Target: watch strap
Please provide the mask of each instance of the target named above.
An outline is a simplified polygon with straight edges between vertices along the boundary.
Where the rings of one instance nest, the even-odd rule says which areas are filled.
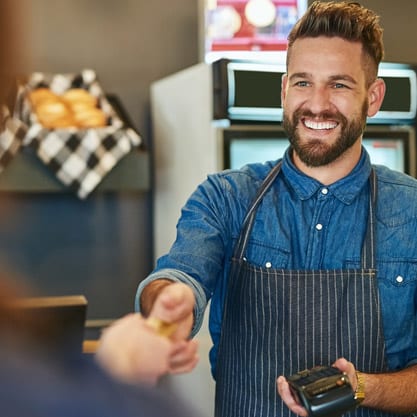
[[[355,371],[356,374],[357,384],[354,394],[355,395],[355,399],[358,405],[362,403],[365,398],[365,379],[364,374],[358,371]]]

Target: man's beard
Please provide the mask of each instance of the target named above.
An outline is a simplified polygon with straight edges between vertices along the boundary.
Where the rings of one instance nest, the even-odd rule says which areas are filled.
[[[349,121],[344,115],[339,112],[323,112],[316,115],[307,110],[295,110],[292,120],[284,114],[283,126],[287,133],[293,149],[303,163],[311,167],[317,167],[324,166],[334,161],[338,158],[355,143],[362,134],[366,125],[368,102],[364,101],[360,117]],[[325,140],[317,139],[309,139],[303,144],[297,128],[302,118],[320,119],[321,121],[330,120],[338,122],[341,127],[341,134],[334,143],[328,144]],[[314,131],[310,134],[314,136]]]

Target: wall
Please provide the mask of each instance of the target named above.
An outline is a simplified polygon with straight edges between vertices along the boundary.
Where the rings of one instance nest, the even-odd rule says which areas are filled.
[[[0,232],[0,252],[3,263],[23,277],[42,294],[56,295],[70,293],[84,293],[89,300],[88,319],[105,319],[117,317],[133,309],[133,298],[139,280],[149,273],[153,265],[152,240],[151,187],[149,191],[130,193],[95,193],[85,201],[81,201],[71,193],[0,193],[1,204],[7,219]],[[142,0],[18,0],[24,55],[20,70],[23,75],[36,71],[56,73],[77,72],[84,68],[91,68],[95,70],[105,91],[119,97],[133,124],[143,137],[147,149],[151,151],[149,103],[149,86],[151,82],[195,63],[198,55],[197,34],[197,4],[192,0],[176,0],[174,14],[172,5],[163,0],[146,1]]]
[[[384,39],[386,52],[385,57],[385,61],[402,62],[408,62],[417,63],[417,34],[415,30],[415,21],[414,17],[417,16],[417,2],[406,0],[361,0],[360,3],[366,7],[376,11],[380,15],[382,25],[384,29]],[[309,0],[309,4],[311,4],[312,0]]]
[[[144,0],[58,0],[54,2],[47,0],[23,0],[27,6],[29,21],[28,42],[32,57],[31,68],[36,70],[58,72],[77,71],[81,68],[92,68],[96,70],[102,83],[106,90],[117,93],[121,98],[138,129],[149,139],[148,122],[149,85],[152,81],[195,63],[198,54],[196,13],[197,7],[195,0],[175,0],[175,14],[165,0],[154,0],[149,2]]]

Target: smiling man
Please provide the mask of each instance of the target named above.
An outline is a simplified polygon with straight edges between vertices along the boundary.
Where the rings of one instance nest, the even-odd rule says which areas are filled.
[[[382,166],[373,166],[361,142],[367,119],[378,112],[384,97],[385,85],[377,76],[379,64],[383,56],[382,30],[377,15],[357,3],[337,2],[314,2],[288,35],[287,74],[283,77],[282,99],[284,110],[284,126],[289,135],[290,145],[282,159],[248,165],[239,170],[228,170],[208,177],[186,202],[177,226],[177,237],[168,254],[161,258],[152,274],[139,285],[136,308],[155,314],[152,302],[160,297],[171,301],[171,309],[163,320],[178,323],[177,332],[194,335],[199,329],[207,302],[211,299],[209,327],[213,342],[210,358],[216,385],[216,417],[267,417],[307,415],[307,411],[291,393],[286,377],[315,365],[335,366],[347,374],[354,390],[351,416],[387,416],[411,413],[417,409],[417,240],[417,180]]]

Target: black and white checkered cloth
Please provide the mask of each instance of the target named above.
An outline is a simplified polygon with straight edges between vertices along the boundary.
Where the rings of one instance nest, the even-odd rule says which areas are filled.
[[[40,73],[33,73],[21,94],[20,107],[21,117],[28,124],[29,128],[24,141],[24,146],[32,146],[40,160],[50,168],[61,182],[75,191],[80,199],[84,199],[96,188],[101,181],[120,160],[131,151],[142,144],[142,139],[135,131],[124,124],[106,98],[92,70],[85,70],[77,75],[47,75]],[[25,99],[29,90],[40,87],[47,87],[57,94],[61,94],[69,88],[83,88],[98,98],[99,105],[108,117],[109,124],[105,127],[84,129],[69,128],[52,130],[44,128],[38,121],[30,106],[29,100]]]
[[[30,145],[34,147],[37,155],[55,174],[60,181],[75,191],[81,200],[86,198],[96,187],[110,170],[115,166],[118,161],[132,150],[138,144],[137,135],[132,129],[119,129],[88,129],[74,133],[68,129],[60,131],[58,136],[55,131],[49,131],[45,129],[41,129],[36,136],[31,139]]]
[[[0,173],[4,170],[20,149],[27,131],[26,125],[19,120],[11,116],[7,107],[3,106],[1,110],[2,111],[0,132]]]

